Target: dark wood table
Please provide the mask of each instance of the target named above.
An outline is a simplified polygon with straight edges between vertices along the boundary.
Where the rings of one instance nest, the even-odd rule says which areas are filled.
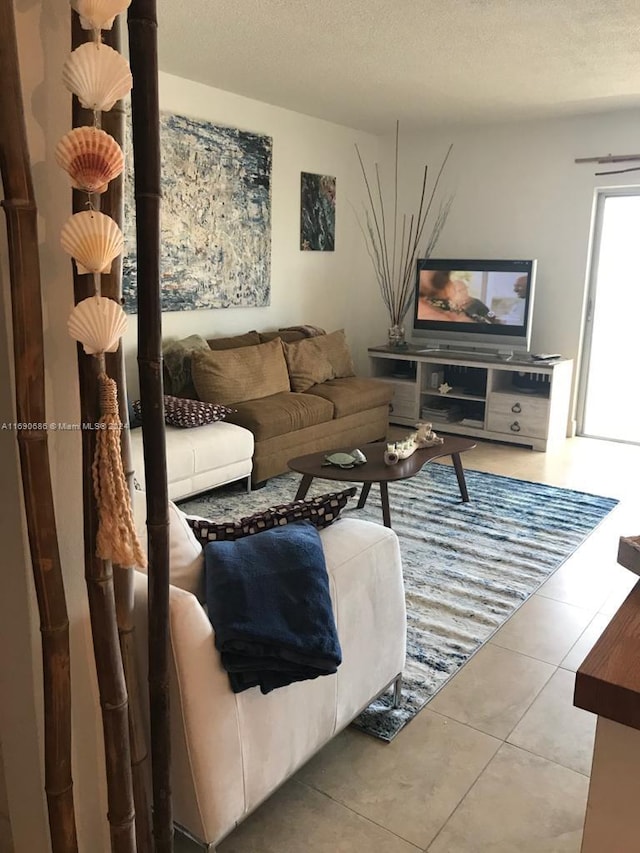
[[[364,508],[372,483],[378,482],[380,489],[384,526],[391,527],[388,493],[388,483],[413,477],[427,464],[435,459],[451,455],[463,503],[468,502],[469,498],[460,454],[475,447],[475,442],[464,437],[450,436],[445,438],[444,443],[433,447],[418,450],[408,458],[393,465],[385,465],[383,456],[388,443],[382,442],[364,445],[361,449],[367,458],[367,462],[362,465],[346,469],[324,464],[326,456],[334,451],[327,451],[306,455],[292,459],[287,463],[290,469],[303,475],[295,497],[296,500],[304,498],[314,478],[323,478],[342,482],[363,484],[357,508]],[[345,451],[349,452],[354,448],[350,448]]]

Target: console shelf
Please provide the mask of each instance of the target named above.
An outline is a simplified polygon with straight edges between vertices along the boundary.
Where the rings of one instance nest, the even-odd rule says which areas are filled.
[[[567,358],[544,364],[525,357],[506,361],[490,355],[429,352],[410,347],[400,351],[381,346],[368,349],[372,376],[389,382],[394,390],[390,419],[392,423],[414,427],[418,420],[431,421],[436,431],[502,441],[526,446],[545,452],[550,442],[564,440],[567,434],[573,361]],[[453,389],[444,395],[437,389],[445,382]]]

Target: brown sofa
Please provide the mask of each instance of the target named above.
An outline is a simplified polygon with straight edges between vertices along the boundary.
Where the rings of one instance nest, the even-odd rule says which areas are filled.
[[[327,336],[313,327],[298,327],[264,334],[253,331],[239,336],[198,341],[188,354],[189,365],[181,362],[180,378],[188,383],[187,391],[174,388],[167,392],[182,396],[189,395],[230,406],[236,410],[227,420],[251,430],[255,440],[252,479],[254,485],[288,470],[287,460],[309,453],[343,447],[352,448],[384,438],[387,430],[391,394],[389,383],[354,376],[353,365],[342,329]],[[172,361],[165,357],[165,365]]]

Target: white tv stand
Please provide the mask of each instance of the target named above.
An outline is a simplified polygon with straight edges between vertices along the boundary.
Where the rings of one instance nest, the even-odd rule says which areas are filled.
[[[514,355],[511,359],[474,352],[455,353],[412,346],[402,350],[379,346],[368,349],[372,376],[389,382],[394,390],[390,419],[392,423],[414,427],[418,420],[431,421],[436,431],[502,441],[531,447],[535,450],[546,451],[550,442],[564,440],[567,436],[573,361],[569,359],[560,359],[551,363],[536,362],[525,356]],[[452,389],[447,393],[441,393],[438,387],[446,382]]]

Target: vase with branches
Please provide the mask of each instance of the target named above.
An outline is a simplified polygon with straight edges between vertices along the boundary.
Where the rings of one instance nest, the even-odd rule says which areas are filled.
[[[434,205],[439,185],[453,146],[449,145],[429,194],[428,189],[428,164],[424,165],[421,189],[417,212],[409,214],[398,212],[399,122],[396,122],[393,198],[393,208],[390,212],[385,205],[385,199],[378,163],[374,167],[374,175],[370,177],[357,144],[355,146],[367,193],[368,203],[364,202],[364,216],[357,217],[373,267],[383,301],[389,313],[389,346],[405,348],[403,321],[414,299],[415,264],[418,257],[428,258],[434,250],[448,217],[453,200],[453,194],[441,200],[434,216],[422,252],[420,249]]]

